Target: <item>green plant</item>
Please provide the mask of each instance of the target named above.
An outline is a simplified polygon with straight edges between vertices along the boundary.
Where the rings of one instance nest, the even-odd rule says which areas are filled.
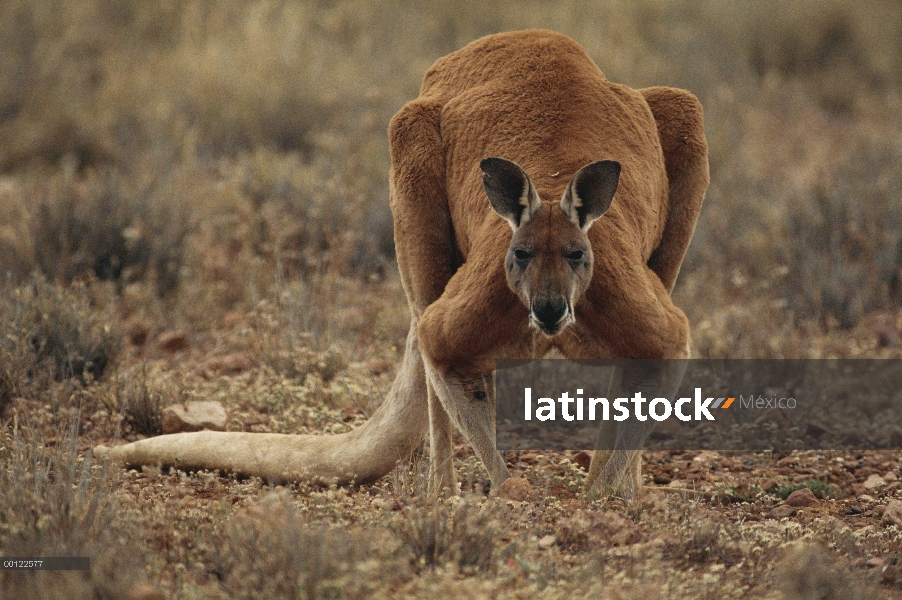
[[[792,484],[778,488],[775,493],[779,497],[784,500],[795,491],[806,488],[810,489],[815,496],[821,499],[830,498],[836,498],[839,492],[833,487],[828,484],[826,479],[821,480],[817,479],[808,479],[801,482]]]

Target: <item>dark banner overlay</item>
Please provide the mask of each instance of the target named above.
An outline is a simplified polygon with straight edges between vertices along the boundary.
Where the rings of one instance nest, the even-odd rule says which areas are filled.
[[[755,359],[692,359],[684,360],[630,360],[576,361],[564,360],[498,361],[496,373],[496,429],[498,450],[658,449],[701,450],[831,450],[902,449],[902,360],[859,359],[775,360]]]
[[[0,570],[9,570],[29,571],[40,570],[90,570],[90,557],[0,557]]]

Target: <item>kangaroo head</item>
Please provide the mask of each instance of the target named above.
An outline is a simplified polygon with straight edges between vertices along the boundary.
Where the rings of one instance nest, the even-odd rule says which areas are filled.
[[[593,254],[587,233],[593,222],[604,214],[610,206],[619,181],[620,164],[614,161],[596,161],[580,169],[567,186],[559,205],[543,204],[535,188],[523,169],[513,162],[499,158],[485,158],[480,165],[483,171],[483,184],[493,209],[509,222],[514,232],[504,263],[508,284],[528,308],[530,325],[547,335],[555,335],[574,322],[574,304],[587,290],[593,270]]]

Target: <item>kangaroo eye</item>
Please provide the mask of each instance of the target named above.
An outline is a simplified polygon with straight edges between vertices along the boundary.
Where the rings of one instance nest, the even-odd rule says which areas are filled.
[[[517,260],[521,260],[521,261],[529,259],[530,256],[528,252],[524,250],[518,249],[514,251],[514,254]]]
[[[584,251],[575,251],[570,253],[569,253],[567,257],[568,259],[573,261],[577,261],[582,259],[584,255]]]

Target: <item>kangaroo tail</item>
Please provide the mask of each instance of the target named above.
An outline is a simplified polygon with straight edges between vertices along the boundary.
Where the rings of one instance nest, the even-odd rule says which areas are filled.
[[[387,398],[366,423],[351,432],[331,435],[300,435],[205,431],[158,436],[112,448],[97,446],[95,453],[127,466],[157,465],[177,467],[184,470],[220,470],[242,476],[256,476],[273,482],[308,481],[324,484],[366,483],[376,480],[388,473],[417,446],[427,425],[427,389],[423,364],[416,337],[416,328],[412,325],[407,341],[403,362]]]

